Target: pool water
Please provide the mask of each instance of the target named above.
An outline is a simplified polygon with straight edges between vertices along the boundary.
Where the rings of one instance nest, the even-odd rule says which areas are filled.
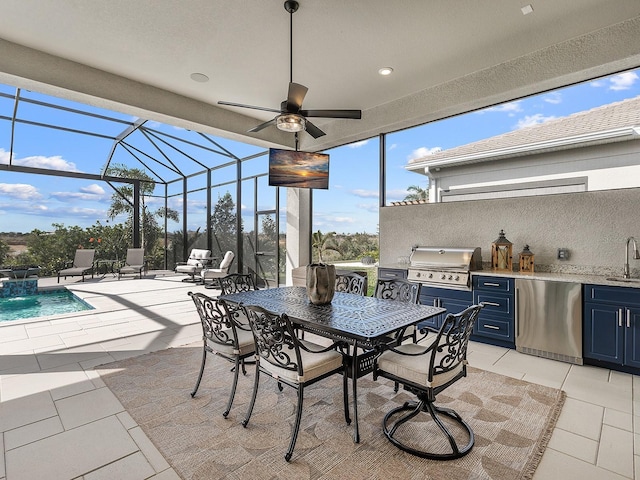
[[[16,320],[81,311],[93,309],[90,305],[82,300],[66,289],[61,289],[45,292],[41,292],[37,294],[4,298],[0,298],[0,322]]]

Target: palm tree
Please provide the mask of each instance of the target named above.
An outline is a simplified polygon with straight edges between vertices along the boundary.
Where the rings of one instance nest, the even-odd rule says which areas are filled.
[[[319,263],[324,263],[323,259],[322,254],[327,251],[332,251],[340,253],[334,241],[334,237],[336,234],[336,232],[329,232],[323,235],[319,229],[318,231],[312,234],[312,247],[318,251],[318,257]]]
[[[412,185],[407,188],[407,191],[412,193],[407,194],[403,201],[428,201],[428,190],[420,187],[416,185]]]

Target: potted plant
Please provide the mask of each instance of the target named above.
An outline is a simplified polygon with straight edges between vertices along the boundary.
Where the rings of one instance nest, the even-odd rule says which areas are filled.
[[[329,303],[332,301],[335,291],[335,281],[336,277],[334,265],[325,264],[322,257],[323,251],[329,249],[331,237],[336,232],[331,232],[325,235],[318,231],[312,235],[313,242],[312,247],[318,250],[318,263],[313,263],[307,266],[306,273],[306,286],[309,299],[313,304],[320,305]]]

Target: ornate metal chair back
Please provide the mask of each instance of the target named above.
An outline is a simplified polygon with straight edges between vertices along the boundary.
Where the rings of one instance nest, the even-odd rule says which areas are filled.
[[[374,295],[376,298],[393,300],[397,301],[417,304],[419,299],[420,287],[420,283],[413,283],[399,279],[385,280],[379,279],[377,283]]]
[[[291,371],[297,371],[299,377],[303,377],[303,369],[298,342],[292,324],[286,314],[279,315],[257,306],[245,306],[244,310],[254,336],[256,353],[261,359],[275,367]]]
[[[226,346],[238,347],[236,325],[229,310],[227,304],[223,301],[213,299],[205,294],[189,292],[190,296],[193,300],[201,320],[204,338],[213,343]]]
[[[484,305],[480,304],[471,306],[457,314],[448,314],[437,334],[434,344],[438,345],[430,352],[428,382],[431,383],[436,375],[442,374],[456,370],[460,371],[447,385],[461,377],[466,376],[467,352],[469,338],[472,333],[473,327]]]
[[[219,279],[221,290],[223,295],[254,290],[258,290],[251,274],[230,274]]]
[[[338,292],[350,293],[363,296],[366,295],[365,288],[365,277],[355,273],[348,273],[344,274],[337,274],[336,277],[335,287],[335,291]]]

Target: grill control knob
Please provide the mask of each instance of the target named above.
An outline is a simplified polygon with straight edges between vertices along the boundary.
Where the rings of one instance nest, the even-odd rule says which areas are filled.
[[[444,274],[442,274],[440,278],[441,280],[445,280],[446,279],[446,275]]]
[[[457,275],[454,277],[455,282],[456,281],[458,281],[460,277]]]
[[[433,278],[433,274],[431,273],[429,273],[428,277],[429,279]]]
[[[420,278],[421,277],[421,273],[419,272],[417,272],[416,275],[417,278]]]

